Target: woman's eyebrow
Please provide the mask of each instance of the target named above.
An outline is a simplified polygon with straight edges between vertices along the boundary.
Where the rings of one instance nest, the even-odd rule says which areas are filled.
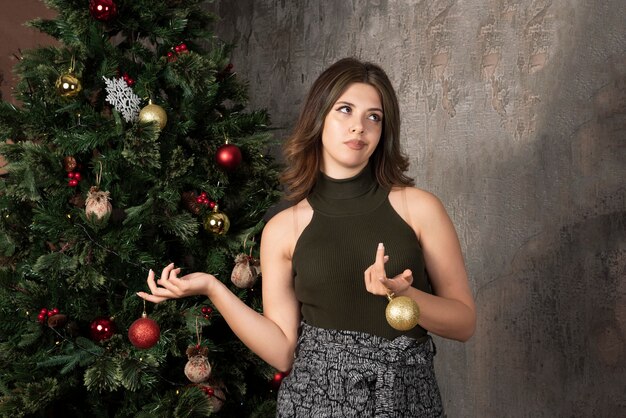
[[[338,104],[344,104],[352,107],[356,107],[354,104],[346,101],[339,101],[335,103]],[[383,110],[379,108],[375,107],[373,108],[366,109],[369,111],[376,111],[383,112]]]

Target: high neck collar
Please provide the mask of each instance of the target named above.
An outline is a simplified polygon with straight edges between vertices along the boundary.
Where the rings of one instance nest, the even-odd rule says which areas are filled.
[[[317,179],[317,182],[307,199],[314,211],[321,214],[329,216],[359,216],[375,209],[387,199],[388,194],[388,190],[379,186],[375,178],[372,167],[369,163],[359,174],[353,177],[345,179],[334,179],[320,172]]]
[[[352,199],[363,195],[369,192],[376,185],[370,164],[368,164],[360,173],[352,177],[344,179],[335,179],[328,176],[324,173],[320,171],[312,193],[318,194],[327,198],[336,199]]]

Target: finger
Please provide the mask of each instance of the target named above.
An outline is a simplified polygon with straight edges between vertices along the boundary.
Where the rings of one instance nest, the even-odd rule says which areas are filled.
[[[178,279],[177,275],[181,272],[181,268],[177,268],[170,270],[170,272],[168,278],[169,279]]]
[[[387,255],[385,255],[384,258],[384,263],[387,263],[388,259],[389,261],[389,256]]]
[[[176,269],[170,270],[169,276],[167,280],[162,280],[162,279],[157,282],[164,289],[166,289],[171,292],[175,295],[177,295],[179,291],[180,280],[177,276],[181,269]]]
[[[413,277],[412,272],[410,269],[406,269],[401,275],[404,281],[405,280],[408,284],[409,286],[412,285],[413,281]]]
[[[151,268],[148,275],[147,283],[150,290],[154,294],[157,289],[157,285],[155,281],[155,275],[153,270]]]
[[[375,278],[386,277],[385,266],[384,268],[385,262],[385,248],[383,243],[379,243],[377,249],[375,262],[373,266],[374,268],[373,273],[375,274]]]
[[[374,265],[378,267],[384,267],[385,248],[383,243],[379,243],[377,248],[375,261]]]
[[[155,303],[159,303],[168,299],[169,298],[154,295],[143,292],[137,292],[136,294],[141,298],[148,301]]]
[[[405,271],[398,275],[392,278],[391,280],[396,281],[396,283],[404,281],[405,282],[409,285],[411,285],[413,281],[413,277],[412,272],[410,269],[406,269]]]
[[[176,268],[174,268],[174,264],[172,262],[171,264],[165,267],[162,273],[161,277],[157,282],[157,284],[166,287],[167,282],[172,279],[176,279],[176,276],[179,271],[180,273],[180,269]]]
[[[403,291],[409,288],[412,284],[413,278],[411,270],[407,269],[407,270],[391,279],[383,278],[385,279],[379,279],[381,284],[382,284],[393,292],[398,293]]]
[[[398,284],[394,279],[380,278],[379,277],[379,282],[389,291],[387,292],[392,292],[396,293],[396,292],[400,291]]]
[[[170,271],[173,269],[174,269],[174,263],[170,263],[170,264],[166,266],[163,270],[161,274],[161,277],[159,281],[165,281],[168,279]]]

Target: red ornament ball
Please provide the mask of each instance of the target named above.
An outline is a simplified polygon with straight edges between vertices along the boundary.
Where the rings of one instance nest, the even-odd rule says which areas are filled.
[[[108,21],[114,18],[117,14],[117,7],[113,0],[90,0],[89,7],[90,13],[94,19],[101,21]]]
[[[110,318],[106,317],[101,317],[95,319],[90,325],[90,334],[92,339],[99,342],[106,340],[112,337],[115,332],[115,324]]]
[[[128,333],[128,337],[131,343],[136,347],[140,349],[147,349],[153,347],[158,341],[160,337],[160,328],[157,322],[147,317],[144,313],[142,317],[133,322],[130,327]]]
[[[216,161],[218,165],[223,169],[230,171],[234,170],[238,167],[242,160],[242,155],[240,149],[236,145],[230,144],[224,144],[217,149],[216,156]]]

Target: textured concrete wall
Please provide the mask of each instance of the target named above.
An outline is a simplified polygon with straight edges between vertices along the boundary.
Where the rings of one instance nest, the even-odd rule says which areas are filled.
[[[621,0],[592,1],[508,0],[425,1],[355,0],[339,1],[217,0],[210,6],[221,18],[217,35],[239,44],[233,55],[234,69],[251,82],[251,108],[269,108],[279,135],[284,135],[293,123],[308,87],[323,68],[343,56],[355,56],[382,64],[398,89],[403,115],[403,143],[412,160],[411,172],[419,186],[440,196],[458,229],[478,307],[478,330],[467,345],[438,339],[439,352],[436,364],[448,417],[626,417],[626,183],[626,11]]]

